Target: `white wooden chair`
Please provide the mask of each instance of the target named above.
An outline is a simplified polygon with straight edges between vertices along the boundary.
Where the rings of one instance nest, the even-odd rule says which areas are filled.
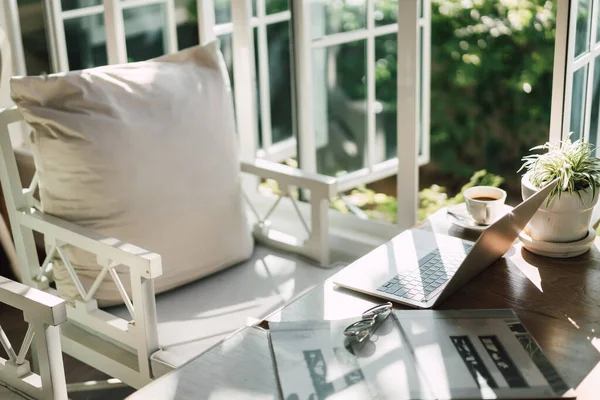
[[[16,351],[0,326],[0,342],[8,355],[8,359],[0,358],[0,399],[6,400],[19,399],[33,399],[63,400],[67,399],[67,393],[60,342],[58,325],[66,321],[67,317],[65,302],[59,298],[0,276],[0,302],[23,311],[24,318],[29,324],[23,343],[18,351]],[[33,373],[30,368],[30,363],[24,358],[33,342],[40,369],[40,374]]]
[[[7,125],[20,121],[22,117],[14,107],[0,111],[0,177],[7,207],[23,283],[44,290],[53,291],[49,284],[52,279],[51,255],[39,262],[32,232],[38,232],[53,240],[58,250],[65,243],[93,253],[104,267],[97,282],[109,275],[110,270],[118,265],[128,267],[132,282],[130,299],[118,280],[114,282],[120,291],[125,305],[104,310],[98,308],[94,295],[97,285],[84,289],[73,270],[73,277],[82,299],[67,307],[68,320],[61,328],[62,348],[66,353],[136,388],[184,363],[236,330],[261,319],[310,287],[320,283],[333,273],[336,269],[315,268],[308,258],[323,266],[329,265],[329,252],[327,216],[329,199],[337,193],[334,178],[311,174],[282,165],[260,160],[242,163],[241,170],[245,173],[277,181],[282,194],[273,207],[294,188],[301,187],[310,191],[309,222],[302,221],[309,236],[305,240],[273,230],[269,218],[272,208],[261,218],[255,207],[249,207],[249,214],[255,215],[254,236],[260,242],[252,258],[245,263],[155,297],[153,280],[162,274],[161,256],[121,242],[41,212],[34,194],[37,184],[36,176],[28,188],[22,188]],[[292,199],[293,209],[302,219],[308,215]]]

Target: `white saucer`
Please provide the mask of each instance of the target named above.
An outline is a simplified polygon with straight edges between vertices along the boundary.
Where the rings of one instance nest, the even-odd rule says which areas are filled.
[[[594,243],[596,237],[596,233],[594,229],[590,228],[587,236],[580,240],[572,242],[561,243],[557,242],[547,242],[535,240],[530,237],[526,227],[519,236],[519,238],[525,248],[532,253],[553,258],[568,258],[577,256],[582,254],[589,250]]]
[[[482,231],[486,229],[489,225],[481,225],[476,223],[467,211],[465,202],[460,204],[448,207],[447,218],[455,225],[467,229],[478,231]],[[508,205],[504,205],[504,207],[502,215],[504,215],[514,208]]]

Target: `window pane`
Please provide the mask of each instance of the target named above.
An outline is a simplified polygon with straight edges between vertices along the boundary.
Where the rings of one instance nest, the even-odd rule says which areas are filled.
[[[600,58],[596,58],[595,62],[594,71],[594,77],[592,97],[591,110],[591,117],[589,135],[589,142],[596,148],[600,142],[599,139],[599,131],[598,129],[599,125],[600,103]],[[596,150],[596,156],[600,156],[598,150]]]
[[[271,110],[272,140],[273,143],[292,137],[292,105],[290,47],[290,23],[286,21],[267,26],[267,33],[269,60],[270,97]]]
[[[585,105],[587,66],[585,66],[575,72],[573,76],[572,97],[571,111],[570,130],[573,133],[571,137],[573,141],[583,137]]]
[[[79,18],[69,19],[64,22],[66,43],[70,70],[78,70],[107,64],[106,40],[104,18],[103,14],[98,14]]]
[[[271,14],[289,10],[289,5],[288,0],[266,0],[266,14]]]
[[[366,91],[366,41],[362,40],[341,45],[313,50],[313,70],[315,141],[317,152],[317,169],[319,173],[334,176],[363,168],[366,151],[367,114]]]
[[[366,28],[366,1],[344,0],[312,0],[310,4],[311,18],[311,36],[314,40],[328,34],[332,34],[351,31]]]
[[[375,110],[376,116],[375,163],[394,158],[397,154],[397,135],[396,130],[397,122],[396,118],[397,110],[396,104],[397,92],[397,34],[391,34],[375,38],[375,69],[376,97]]]
[[[163,55],[166,51],[166,37],[165,32],[166,18],[164,10],[165,4],[153,4],[155,5],[143,6],[129,9],[125,9],[123,13],[125,28],[127,53],[129,62],[145,60]]]
[[[598,12],[598,17],[597,28],[595,41],[596,43],[600,42],[600,12]],[[600,3],[599,6],[600,8]]]
[[[220,44],[220,48],[229,74],[232,90],[234,86],[233,67],[233,51],[232,38],[232,34],[226,34],[218,37]]]
[[[185,6],[187,13],[187,18],[177,24],[177,37],[179,50],[191,47],[199,44],[198,20],[197,1],[189,1]],[[176,13],[179,11],[177,8]]]
[[[51,72],[48,41],[46,35],[44,20],[44,16],[42,12],[33,13],[29,11],[30,7],[35,7],[40,4],[37,0],[32,1],[18,1],[19,13],[19,20],[21,28],[24,55],[26,66],[26,72],[31,75],[47,74]]]
[[[575,44],[575,57],[576,57],[587,51],[589,48],[589,31],[591,10],[590,9],[590,0],[578,0],[577,9],[576,31]]]
[[[101,5],[102,4],[102,0],[62,0],[61,2],[62,8],[62,10],[67,11],[65,10],[79,9],[92,6]]]
[[[374,13],[375,25],[378,26],[386,25],[396,23],[398,19],[398,0],[375,0],[375,6]],[[421,0],[421,8],[423,2]]]
[[[231,0],[215,0],[214,4],[215,10],[215,24],[222,24],[232,22],[231,11]]]

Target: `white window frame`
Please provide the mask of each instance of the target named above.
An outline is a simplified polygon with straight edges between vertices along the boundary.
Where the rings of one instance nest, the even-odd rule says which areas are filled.
[[[367,149],[366,160],[367,166],[337,178],[338,188],[342,191],[398,174],[398,204],[403,206],[398,211],[398,225],[402,228],[411,227],[416,221],[418,182],[418,166],[429,162],[430,22],[431,0],[398,0],[398,23],[375,27],[375,1],[367,1],[367,27],[359,30],[325,35],[315,40],[311,39],[311,0],[297,0],[293,2],[294,25],[297,104],[314,104],[313,98],[312,55],[313,50],[366,39],[367,73]],[[376,102],[375,83],[375,38],[398,32],[398,108],[397,157],[376,163],[375,158],[376,116],[374,108]],[[317,172],[316,147],[314,129],[314,110],[311,106],[297,107],[300,143],[298,156],[301,169],[308,172]],[[422,138],[422,153],[418,154],[418,136]],[[419,80],[423,78],[423,94],[419,89]],[[418,110],[423,107],[421,122]],[[423,15],[419,15],[423,1]],[[423,54],[420,58],[421,40]]]
[[[590,126],[592,110],[592,98],[594,83],[595,60],[600,56],[600,39],[597,35],[600,0],[590,0],[589,4],[588,37],[588,50],[575,58],[575,49],[578,3],[578,0],[557,0],[556,35],[551,115],[550,140],[554,141],[567,139],[570,133],[574,74],[582,69],[587,68],[585,80],[584,114],[582,123],[583,139],[587,141],[590,139]]]
[[[361,184],[367,184],[397,174],[399,166],[398,157],[375,163],[376,114],[374,108],[376,102],[375,83],[375,39],[381,36],[399,32],[399,23],[375,27],[375,1],[367,1],[367,24],[365,28],[353,31],[325,35],[318,39],[311,39],[310,0],[294,1],[295,28],[296,70],[298,104],[313,104],[312,49],[331,47],[360,40],[366,40],[367,72],[367,146],[366,167],[337,178],[339,187],[343,191],[351,189]],[[424,80],[422,100],[423,104],[423,125],[418,128],[422,134],[423,142],[422,147],[423,151],[418,158],[418,165],[425,165],[429,160],[429,106],[430,24],[425,22],[430,20],[430,0],[424,0],[424,14],[415,20],[411,13],[412,8],[420,9],[420,1],[400,1],[398,14],[401,19],[410,19],[411,34],[418,20],[417,30],[423,29],[423,63],[421,67],[419,58],[410,61],[418,63],[417,67]],[[316,153],[314,133],[314,110],[310,107],[298,107],[301,141],[299,151],[300,166],[305,171],[316,172]],[[403,37],[399,42],[399,57],[412,50],[413,42]],[[413,156],[401,152],[400,158]],[[418,31],[416,40],[422,40]],[[403,71],[399,68],[397,76]],[[397,146],[406,150],[406,146]]]
[[[306,15],[303,11],[309,0],[296,0],[290,3],[292,10],[266,15],[265,0],[257,0],[257,17],[252,17],[252,0],[232,0],[232,23],[215,24],[214,5],[213,0],[197,0],[200,43],[229,34],[233,34],[234,70],[236,104],[246,105],[235,109],[238,124],[243,159],[266,158],[273,161],[281,161],[296,154],[296,137],[272,144],[269,78],[268,46],[266,31],[268,25],[291,20],[292,12],[298,14],[300,23],[294,23],[296,98],[296,104],[311,104],[310,85],[302,84],[310,81],[310,53],[313,48],[363,39],[367,40],[367,55],[372,62],[367,63],[369,84],[368,97],[369,118],[368,123],[368,166],[338,179],[340,190],[347,190],[356,186],[398,174],[398,200],[401,205],[398,220],[400,228],[412,226],[416,220],[418,181],[418,167],[429,160],[429,70],[430,0],[398,0],[399,23],[378,27],[374,23],[374,0],[368,1],[368,26],[364,30],[331,35],[317,42],[309,39]],[[45,9],[53,72],[69,71],[64,26],[66,20],[91,15],[104,14],[108,60],[110,64],[127,62],[127,54],[123,10],[162,3],[167,17],[164,32],[166,51],[171,52],[177,51],[177,38],[174,0],[104,0],[102,5],[63,11],[60,0],[47,0]],[[373,146],[375,131],[375,115],[373,111],[375,98],[375,37],[399,31],[402,39],[398,41],[398,54],[404,56],[398,66],[398,97],[398,157],[379,163],[373,163]],[[314,139],[309,107],[298,107],[294,112],[298,113],[297,133],[302,138],[298,155],[303,171],[312,172],[316,169]],[[261,78],[258,90],[261,96],[260,117],[262,122],[263,148],[258,150],[258,125],[256,107],[256,70],[254,62],[253,28],[257,28],[259,49],[258,54],[258,73]],[[421,155],[417,156],[419,131],[424,131]],[[424,79],[423,92],[419,91],[419,80],[422,74]],[[419,105],[423,103],[422,124],[419,120]],[[423,16],[419,15],[421,1],[425,4]],[[420,56],[422,38],[423,64]],[[300,87],[310,89],[296,90]]]
[[[277,162],[283,161],[296,155],[296,140],[293,136],[276,143],[272,142],[269,59],[267,36],[267,26],[291,20],[291,14],[289,10],[271,14],[266,14],[266,0],[256,0],[256,17],[252,16],[252,3],[246,0],[234,0],[236,7],[232,7],[232,22],[216,24],[215,17],[214,2],[210,0],[198,0],[200,40],[202,44],[229,34],[233,35],[234,58],[233,56],[235,86],[240,89],[235,92],[236,104],[246,104],[243,110],[236,109],[236,118],[240,127],[244,127],[243,131],[239,132],[242,143],[242,157],[246,159],[261,158]],[[256,118],[256,87],[261,99],[258,112],[261,124],[262,146],[258,147],[258,122]],[[254,31],[255,27],[257,31],[258,55],[258,72],[254,61]],[[260,79],[256,80],[257,73]]]
[[[50,50],[50,57],[53,72],[64,72],[69,71],[69,64],[64,24],[67,20],[96,15],[104,15],[107,53],[108,64],[127,63],[127,54],[124,15],[123,11],[156,4],[163,5],[166,18],[164,32],[164,47],[167,53],[174,53],[178,50],[174,0],[104,0],[102,5],[93,6],[68,10],[62,10],[61,0],[47,0],[45,10]]]

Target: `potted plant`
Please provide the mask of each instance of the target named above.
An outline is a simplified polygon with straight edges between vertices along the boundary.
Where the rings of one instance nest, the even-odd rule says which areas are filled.
[[[585,238],[588,234],[593,209],[598,201],[598,189],[600,185],[600,160],[593,155],[594,149],[589,143],[582,140],[577,140],[572,143],[569,137],[566,141],[551,142],[532,148],[531,151],[546,150],[545,153],[528,155],[523,158],[524,163],[519,171],[526,170],[521,182],[523,200],[528,198],[546,184],[555,179],[559,179],[559,185],[552,191],[547,200],[536,213],[527,226],[529,236],[534,240],[546,242],[557,242],[562,243],[579,241]]]

